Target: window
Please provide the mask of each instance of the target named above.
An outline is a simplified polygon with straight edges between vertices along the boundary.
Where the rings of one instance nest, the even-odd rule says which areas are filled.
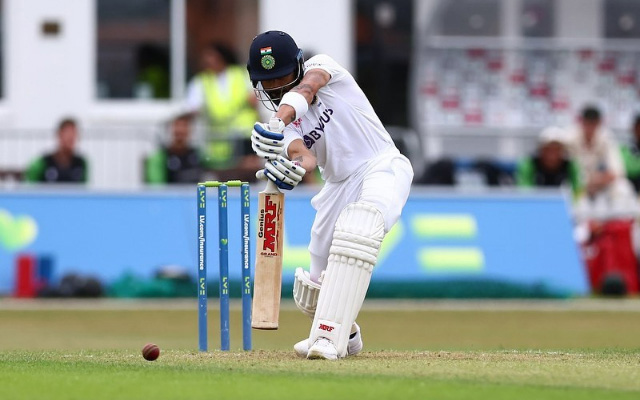
[[[171,0],[97,0],[97,97],[107,99],[167,99],[171,97]]]
[[[356,63],[358,83],[366,94],[383,123],[389,125],[408,126],[408,81],[413,23],[413,8],[414,2],[410,0],[356,0],[355,24],[356,30]]]
[[[553,0],[523,0],[521,13],[520,14],[520,23],[522,36],[527,37],[552,37],[554,34],[554,17]]]
[[[497,0],[486,0],[482,1],[468,0],[448,0],[443,3],[441,34],[447,36],[495,36],[499,35],[501,30],[500,23],[500,2]]]
[[[186,64],[187,78],[191,78],[202,69],[202,54],[204,49],[212,43],[217,43],[229,48],[237,60],[239,64],[243,65],[247,62],[249,44],[258,33],[258,0],[187,0],[186,5]]]
[[[633,0],[607,0],[604,2],[605,24],[605,37],[610,38],[640,38],[640,2]]]

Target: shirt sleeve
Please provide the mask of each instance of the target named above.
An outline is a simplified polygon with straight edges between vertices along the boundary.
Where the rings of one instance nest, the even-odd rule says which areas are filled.
[[[184,107],[186,112],[197,112],[201,110],[204,104],[204,95],[201,83],[199,79],[195,76],[189,83],[187,87],[185,102]]]
[[[30,164],[24,173],[24,177],[27,182],[41,182],[43,179],[44,171],[46,166],[45,165],[44,158],[39,157]]]
[[[145,164],[146,169],[145,173],[146,183],[153,184],[163,184],[167,182],[166,165],[166,156],[163,150],[159,150],[147,159]]]
[[[580,196],[583,189],[580,172],[578,166],[575,161],[571,160],[569,163],[569,176],[573,192],[574,198],[576,198]]]
[[[518,186],[525,187],[530,187],[534,186],[534,181],[533,174],[534,176],[533,168],[533,164],[530,158],[526,158],[519,162],[517,166],[516,173],[516,182]]]
[[[320,54],[311,58],[305,62],[305,74],[314,69],[320,69],[326,71],[331,76],[330,80],[328,84],[332,84],[341,80],[349,74],[348,71],[341,66],[334,60],[329,56],[324,54]]]
[[[629,147],[625,146],[621,147],[621,152],[625,167],[628,178],[637,178],[640,174],[640,158],[635,156],[632,152]]]
[[[297,128],[293,123],[287,126],[283,132],[284,138],[284,144],[285,154],[289,159],[288,150],[289,146],[293,141],[298,140],[303,140],[303,135],[301,129]]]

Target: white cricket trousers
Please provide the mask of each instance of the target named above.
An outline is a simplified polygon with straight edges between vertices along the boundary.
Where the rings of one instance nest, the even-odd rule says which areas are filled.
[[[381,212],[384,218],[386,234],[397,221],[406,202],[408,197],[413,177],[413,171],[409,160],[394,149],[369,161],[348,178],[339,182],[326,182],[321,191],[310,201],[315,210],[316,214],[312,228],[309,249],[311,256],[310,275],[313,282],[318,282],[322,272],[326,269],[336,221],[343,209],[349,204],[355,202],[364,202],[374,206]]]

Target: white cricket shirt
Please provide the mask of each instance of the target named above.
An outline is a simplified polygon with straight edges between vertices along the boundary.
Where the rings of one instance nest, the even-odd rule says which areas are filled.
[[[313,69],[322,69],[331,75],[330,81],[317,92],[317,100],[303,117],[289,124],[284,131],[286,149],[293,140],[302,139],[309,150],[315,155],[324,180],[330,182],[338,182],[345,179],[368,161],[387,151],[395,150],[395,145],[364,94],[351,74],[329,56],[321,54],[310,58],[304,65],[304,74]]]

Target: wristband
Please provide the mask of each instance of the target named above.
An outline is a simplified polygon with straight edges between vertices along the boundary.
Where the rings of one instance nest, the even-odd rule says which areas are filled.
[[[304,116],[308,110],[309,106],[305,97],[299,93],[295,92],[288,92],[281,98],[280,105],[286,104],[294,108],[295,112],[295,119],[298,119]]]

